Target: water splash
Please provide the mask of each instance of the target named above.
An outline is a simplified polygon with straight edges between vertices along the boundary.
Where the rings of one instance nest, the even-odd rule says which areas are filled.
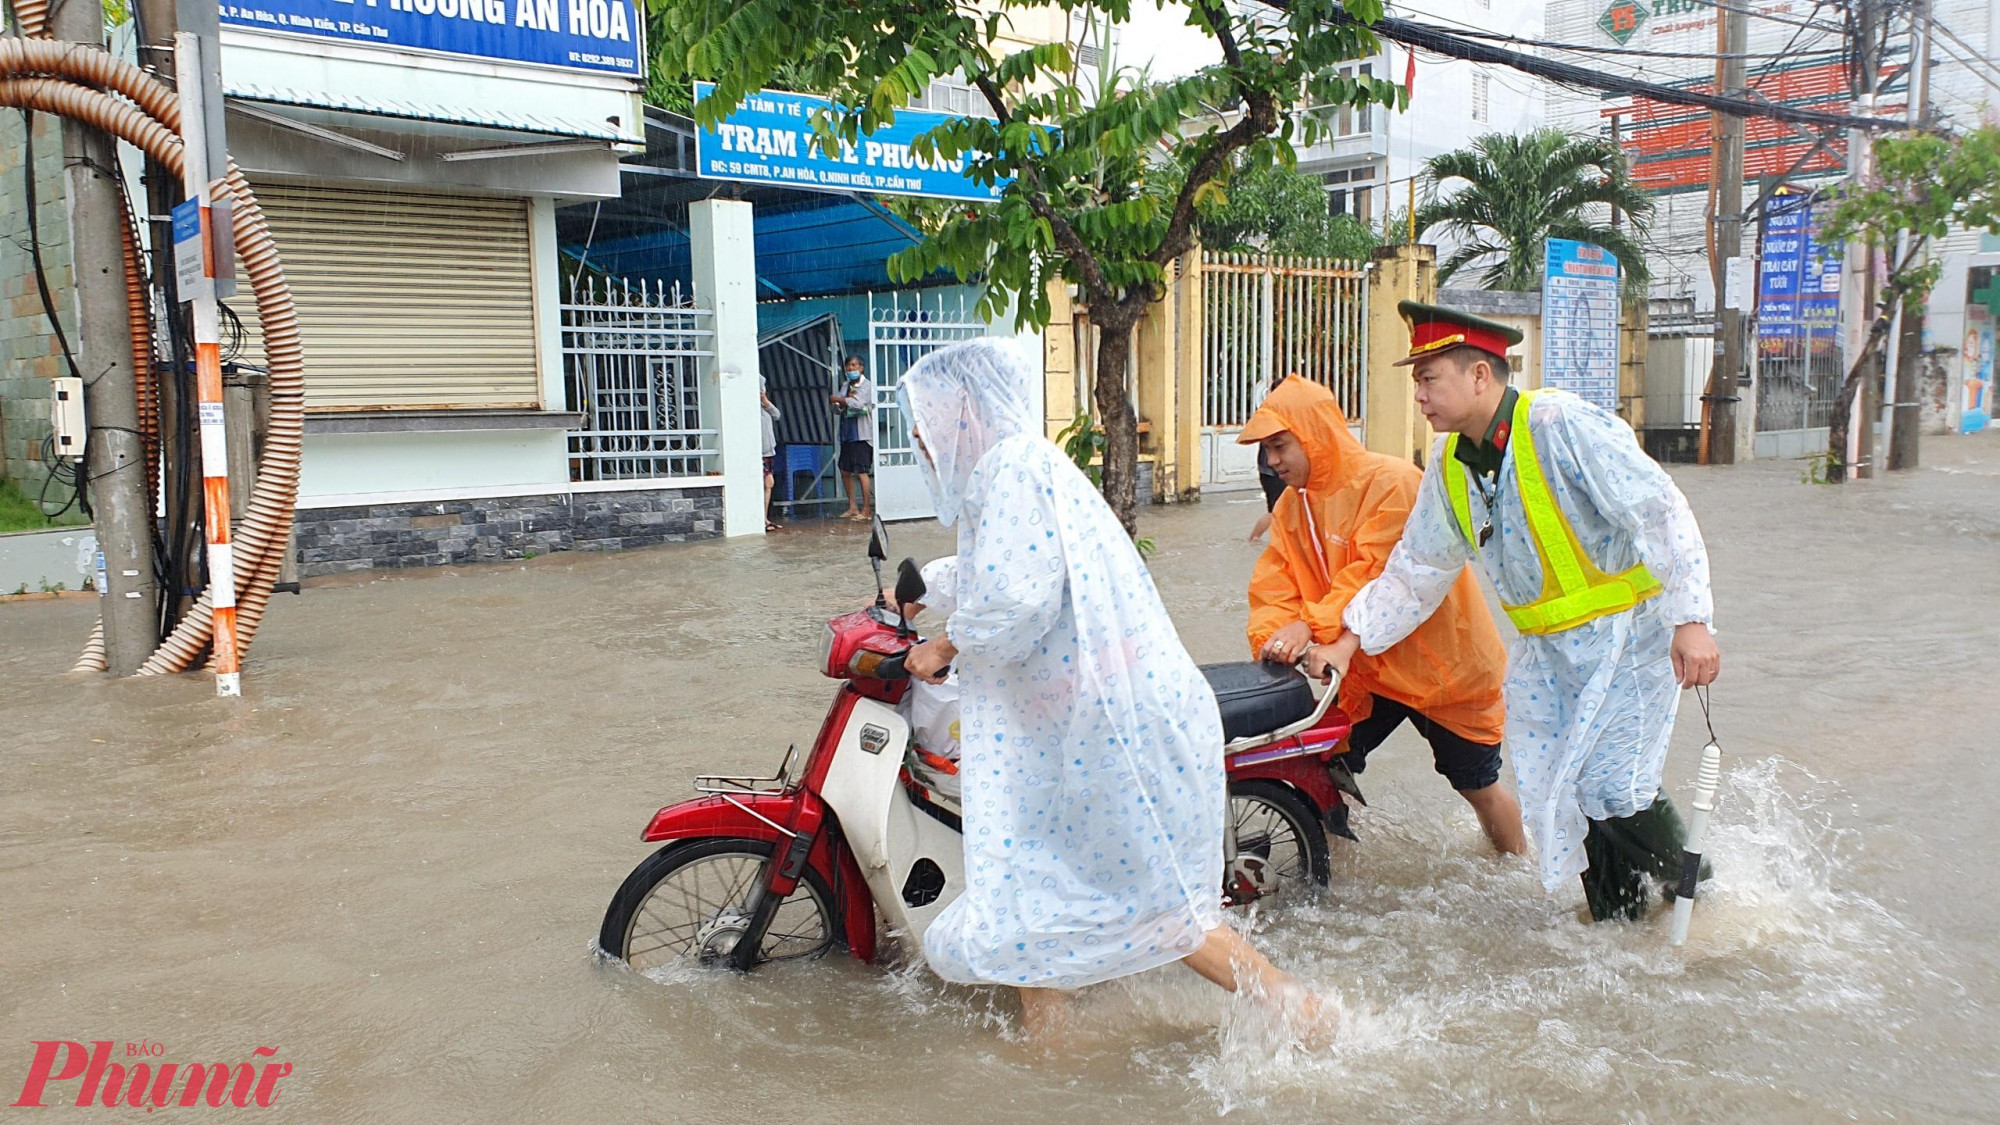
[[[1573,915],[1581,897],[1543,894],[1528,863],[1501,860],[1464,848],[1462,826],[1420,810],[1372,810],[1361,849],[1345,849],[1325,900],[1272,914],[1258,939],[1276,960],[1328,990],[1343,1004],[1340,1032],[1330,1050],[1313,1052],[1273,1038],[1252,1012],[1232,1004],[1210,1044],[1137,1057],[1149,1070],[1181,1073],[1221,1114],[1363,1107],[1371,1115],[1457,1116],[1506,1106],[1522,1113],[1600,1107],[1604,1098],[1642,1090],[1672,1106],[1691,1075],[1706,1075],[1703,1098],[1751,1103],[1814,1072],[1830,1083],[1813,1094],[1818,1105],[1861,1092],[1866,1071],[1895,1064],[1897,1037],[1921,1015],[1906,998],[1956,988],[1930,968],[1927,943],[1880,904],[1842,884],[1863,844],[1831,814],[1834,788],[1780,759],[1729,770],[1709,840],[1717,875],[1705,888],[1687,947],[1671,949],[1664,910],[1637,924],[1586,926]],[[1717,1028],[1771,1024],[1796,1023],[1796,1037],[1758,1050],[1719,1056]]]
[[[1053,1051],[1027,1040],[1008,990],[947,985],[919,965],[860,970],[873,981],[862,987],[897,1033],[995,1041],[997,1066],[1055,1069],[1069,1080],[1179,1084],[1216,1115],[1264,1116],[1307,1111],[1446,1118],[1481,1112],[1588,1114],[1613,1097],[1642,1096],[1663,1113],[1678,1107],[1797,1108],[1797,1084],[1814,1075],[1813,1107],[1867,1105],[1860,1092],[1885,1069],[1911,1065],[1908,1038],[1922,1016],[1911,997],[1960,995],[1959,987],[1931,965],[1930,945],[1886,907],[1845,884],[1867,857],[1866,842],[1837,816],[1839,790],[1796,765],[1774,758],[1728,770],[1708,839],[1717,874],[1704,888],[1687,946],[1669,947],[1666,911],[1637,924],[1585,926],[1574,916],[1581,895],[1545,895],[1529,862],[1487,854],[1462,804],[1406,799],[1365,811],[1364,844],[1337,849],[1333,886],[1319,899],[1232,918],[1266,952],[1339,1006],[1331,1045],[1310,1047],[1257,996],[1232,996],[1174,967],[1082,991],[1073,1001],[1064,1041]],[[711,990],[720,975],[691,963],[650,970],[645,976],[678,989]],[[1747,1049],[1716,1029],[1776,1024],[1797,1032]],[[823,964],[766,971],[758,994],[782,1007],[783,977],[827,972]]]

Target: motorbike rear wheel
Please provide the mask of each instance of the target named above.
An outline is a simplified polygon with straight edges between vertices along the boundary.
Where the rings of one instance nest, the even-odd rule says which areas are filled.
[[[1303,894],[1307,890],[1326,886],[1331,876],[1327,833],[1309,803],[1289,786],[1269,780],[1253,779],[1230,784],[1230,831],[1235,833],[1238,862],[1252,856],[1264,863],[1264,876],[1273,886],[1261,896],[1281,900]]]
[[[641,972],[692,957],[704,964],[723,965],[750,921],[751,901],[772,850],[771,843],[739,838],[719,838],[670,843],[639,864],[614,896],[600,929],[599,946]],[[831,891],[809,866],[792,894],[780,905],[759,947],[759,961],[788,961],[820,957],[834,945],[838,933]]]

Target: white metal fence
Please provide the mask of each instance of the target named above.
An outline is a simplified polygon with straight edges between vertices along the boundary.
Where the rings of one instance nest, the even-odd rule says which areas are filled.
[[[569,410],[584,414],[583,428],[569,432],[569,452],[572,480],[616,480],[704,476],[716,468],[716,431],[702,424],[699,361],[713,355],[713,315],[674,285],[599,278],[573,278],[561,308],[563,360]]]
[[[908,419],[904,418],[896,392],[905,373],[921,357],[950,344],[987,335],[988,327],[977,315],[964,289],[932,291],[919,290],[869,294],[870,322],[870,371],[877,391],[876,487],[878,508],[884,519],[917,519],[933,515],[928,487],[924,484]]]
[[[1352,423],[1361,422],[1365,400],[1366,314],[1366,266],[1360,263],[1275,255],[1204,252],[1202,269],[1204,397],[1203,424],[1208,429],[1239,429],[1261,401],[1270,377],[1297,373],[1332,390]]]

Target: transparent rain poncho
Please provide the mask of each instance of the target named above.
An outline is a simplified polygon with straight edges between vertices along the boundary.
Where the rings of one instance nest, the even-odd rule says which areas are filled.
[[[928,606],[946,615],[961,691],[961,776],[967,886],[924,934],[926,960],[939,975],[957,982],[1070,988],[1127,975],[1186,957],[1221,920],[1219,905],[1225,792],[1220,722],[1212,691],[1183,646],[1130,539],[1088,478],[1041,434],[1030,391],[1040,372],[1009,343],[979,340],[937,350],[911,367],[897,392],[926,452],[920,454],[942,524],[958,528],[958,554],[925,567]]]
[[[1625,422],[1571,394],[1544,390],[1531,407],[1529,422],[1549,487],[1588,557],[1604,572],[1616,574],[1642,561],[1663,585],[1661,593],[1624,612],[1601,617],[1562,632],[1513,639],[1505,687],[1506,737],[1526,826],[1537,846],[1543,883],[1550,891],[1585,870],[1586,821],[1627,817],[1650,807],[1658,794],[1680,693],[1669,658],[1674,626],[1713,619],[1706,548],[1688,503],[1663,468],[1644,453]],[[1442,439],[1434,448],[1407,525],[1382,574],[1352,598],[1343,617],[1366,653],[1380,653],[1409,634],[1440,605],[1467,562],[1474,560],[1507,604],[1525,604],[1537,598],[1544,579],[1515,479],[1514,446],[1506,452],[1492,509],[1478,488],[1468,490],[1474,528],[1491,518],[1494,538],[1476,554],[1454,518],[1440,473],[1465,470],[1443,454]]]

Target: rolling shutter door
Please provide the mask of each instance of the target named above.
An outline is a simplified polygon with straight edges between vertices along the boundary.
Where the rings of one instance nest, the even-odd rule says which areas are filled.
[[[539,407],[540,403],[527,201],[523,200],[290,184],[256,184],[255,191],[275,239],[299,313],[306,365],[306,405],[318,409]],[[261,363],[254,304],[246,285],[229,304],[246,322],[245,358]]]

